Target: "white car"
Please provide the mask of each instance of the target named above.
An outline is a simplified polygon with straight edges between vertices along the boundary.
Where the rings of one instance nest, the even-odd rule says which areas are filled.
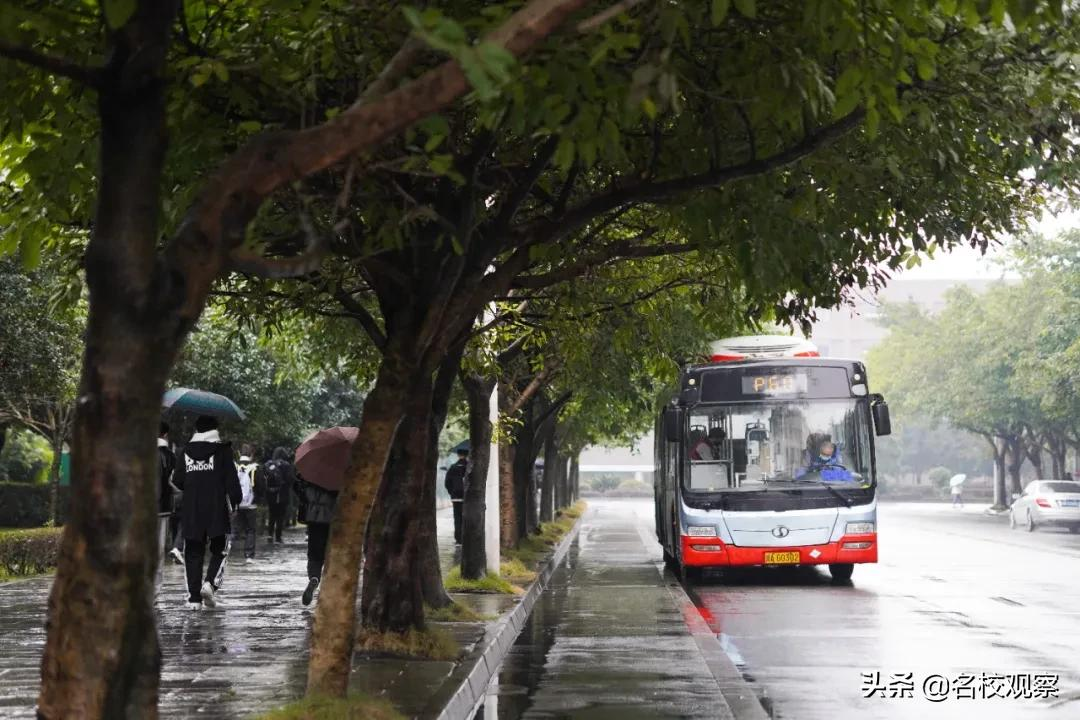
[[[1015,528],[1022,525],[1030,532],[1040,525],[1051,524],[1067,526],[1072,533],[1080,532],[1080,482],[1049,480],[1037,480],[1028,484],[1023,493],[1014,500],[1009,513],[1010,527]]]

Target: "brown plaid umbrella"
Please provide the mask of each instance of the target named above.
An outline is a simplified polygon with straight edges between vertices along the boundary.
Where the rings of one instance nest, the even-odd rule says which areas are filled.
[[[349,464],[352,445],[358,435],[358,427],[333,427],[328,429],[318,430],[306,438],[297,449],[295,459],[296,468],[306,481],[332,491],[338,491],[343,487],[345,474]]]

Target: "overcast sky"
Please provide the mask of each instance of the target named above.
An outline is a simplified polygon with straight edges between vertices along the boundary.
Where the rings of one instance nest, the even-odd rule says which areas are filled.
[[[898,276],[907,279],[963,279],[978,278],[991,279],[1001,277],[1004,270],[994,261],[1002,259],[1006,252],[1001,246],[992,246],[984,256],[977,251],[966,247],[959,248],[950,253],[938,253],[933,259],[925,260],[922,265],[903,272]],[[1033,228],[1036,232],[1051,236],[1069,228],[1080,226],[1080,212],[1074,211],[1055,217],[1048,215]]]

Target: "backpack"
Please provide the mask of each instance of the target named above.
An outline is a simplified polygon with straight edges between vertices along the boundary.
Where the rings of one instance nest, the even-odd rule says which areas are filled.
[[[265,482],[266,494],[268,502],[279,503],[283,501],[286,496],[288,483],[287,463],[277,460],[273,460],[265,464]]]

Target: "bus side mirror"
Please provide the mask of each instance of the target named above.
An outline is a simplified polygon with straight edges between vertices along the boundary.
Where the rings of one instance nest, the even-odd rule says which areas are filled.
[[[888,405],[880,395],[876,395],[873,399],[873,403],[871,407],[876,434],[878,436],[886,436],[891,434],[891,422]]]
[[[681,440],[682,432],[684,421],[684,414],[682,408],[671,406],[667,406],[664,410],[664,430],[666,440],[670,442],[677,442]]]

